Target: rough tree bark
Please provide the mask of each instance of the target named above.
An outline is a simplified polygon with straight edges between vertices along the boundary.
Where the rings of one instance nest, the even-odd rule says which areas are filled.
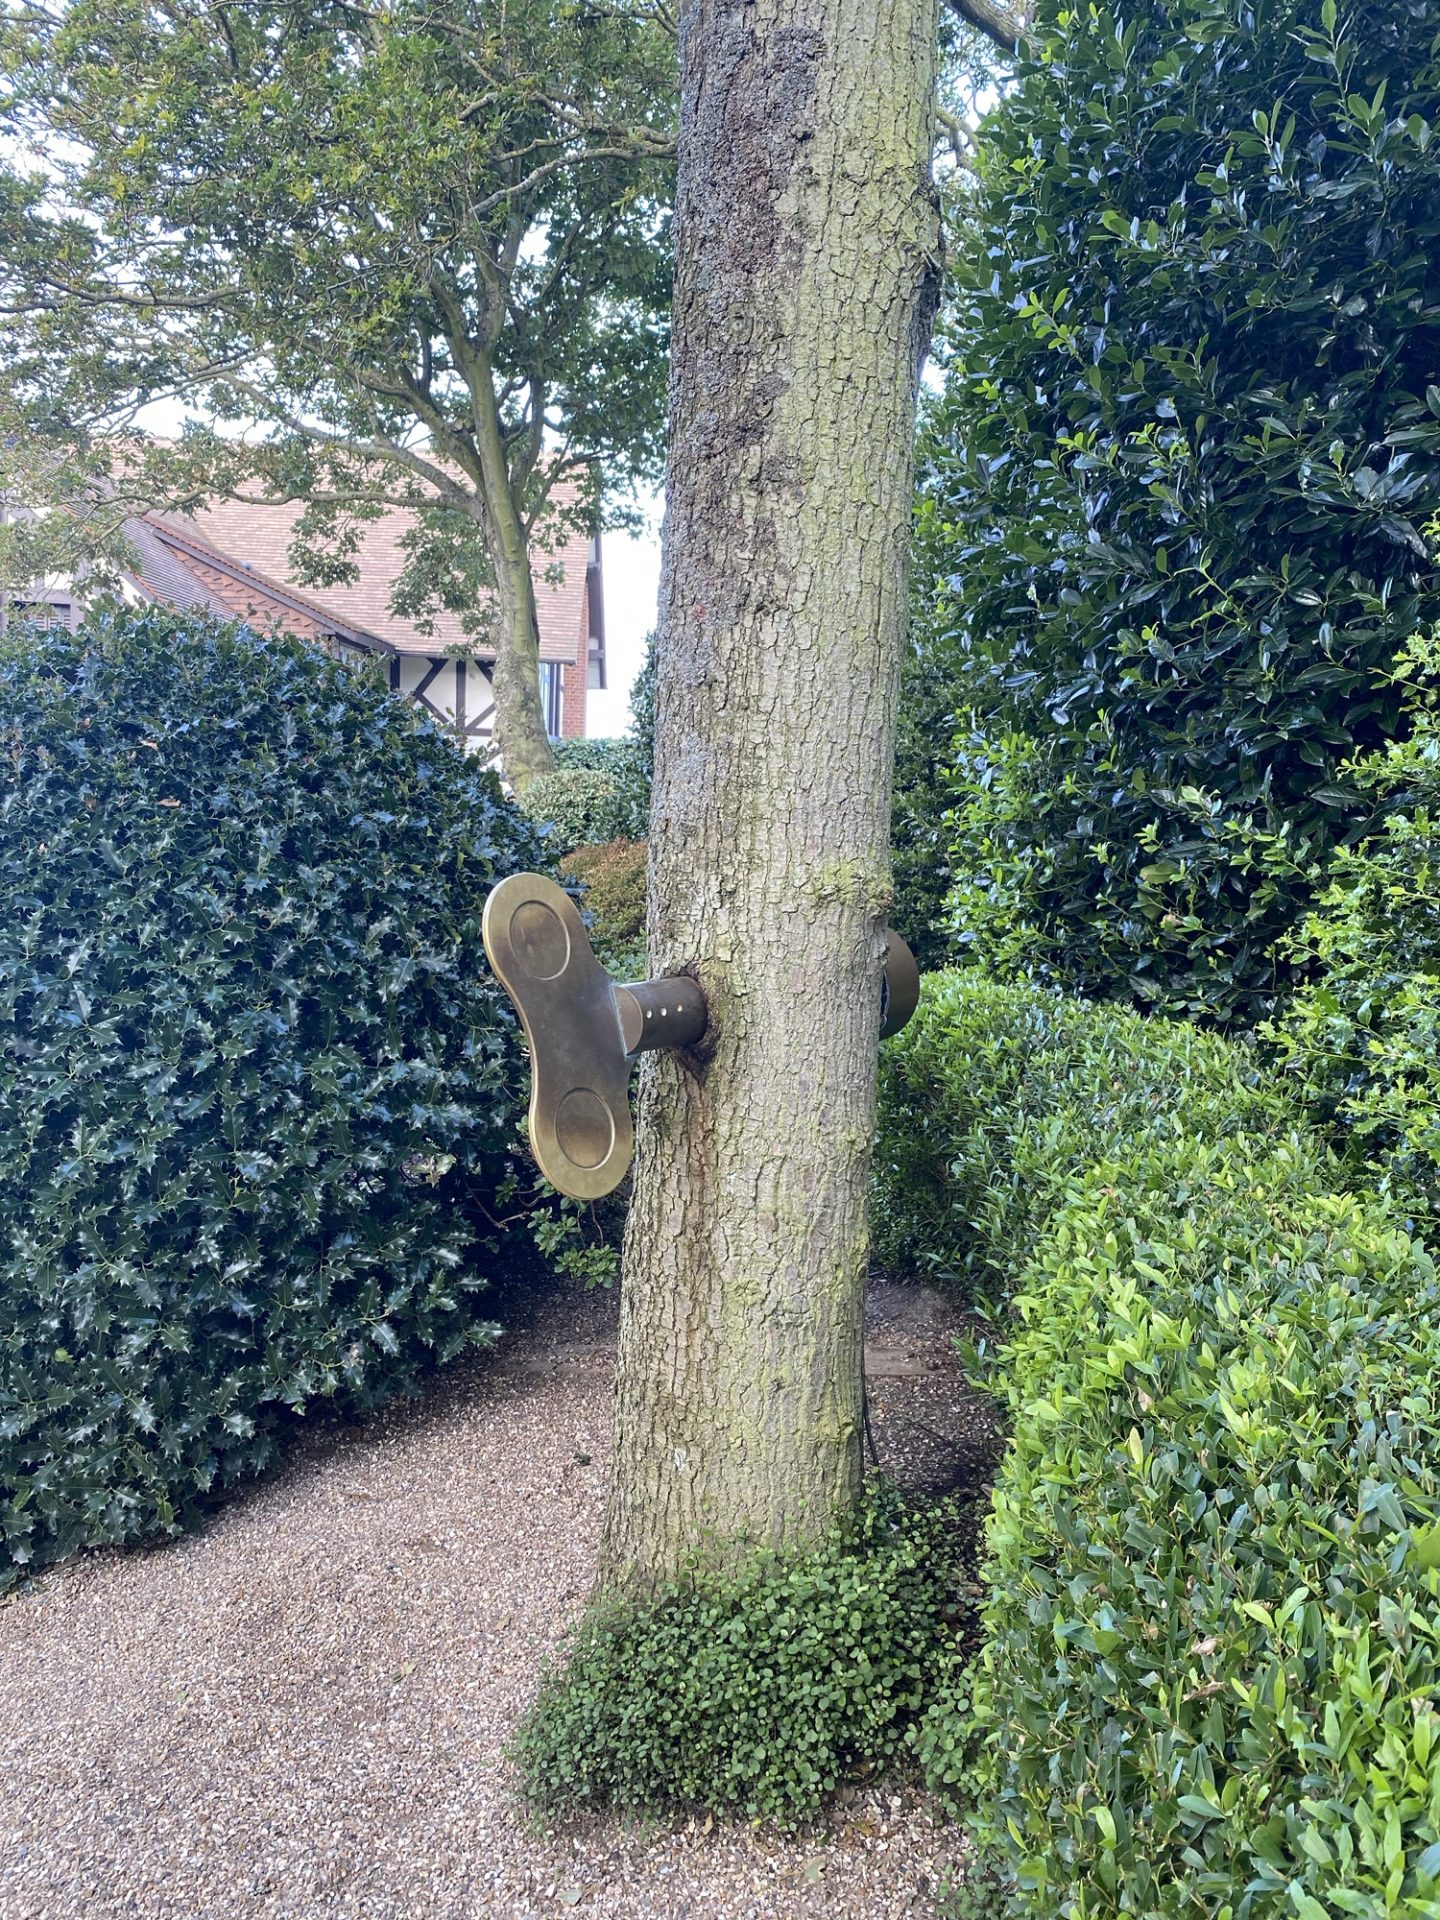
[[[662,584],[648,930],[652,971],[693,973],[707,993],[712,1027],[691,1056],[647,1055],[639,1085],[639,1154],[625,1246],[615,1474],[601,1573],[605,1585],[643,1594],[699,1549],[721,1557],[812,1538],[855,1498],[860,1474],[862,1309],[883,929],[889,902],[890,770],[904,627],[915,389],[933,312],[941,237],[929,169],[937,19],[932,0],[687,0],[681,24],[682,108],[669,470]]]
[[[496,566],[500,630],[493,671],[494,737],[505,775],[516,794],[523,794],[535,779],[554,770],[555,760],[547,730],[539,684],[539,627],[528,549],[522,542],[518,566]]]

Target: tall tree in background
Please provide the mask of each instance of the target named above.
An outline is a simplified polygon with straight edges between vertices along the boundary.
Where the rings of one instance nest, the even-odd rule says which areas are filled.
[[[594,514],[602,484],[617,488],[654,470],[663,422],[675,46],[661,7],[644,0],[383,0],[376,6],[174,0],[140,10],[121,0],[11,0],[3,22],[3,125],[13,151],[35,157],[29,176],[11,175],[0,203],[0,301],[9,321],[0,359],[8,407],[49,443],[93,447],[158,398],[182,401],[201,425],[176,444],[131,443],[123,481],[131,493],[176,506],[218,493],[305,500],[292,561],[315,585],[346,576],[357,523],[396,504],[419,514],[396,609],[453,608],[495,652],[496,737],[517,787],[552,764],[540,701],[532,564],[557,537],[556,485],[580,482],[573,514]]]
[[[883,931],[890,902],[889,785],[904,628],[914,400],[938,282],[939,218],[929,167],[937,36],[934,0],[687,0],[681,24],[682,104],[670,462],[658,656],[649,925],[651,967],[697,976],[711,1007],[709,1034],[691,1057],[648,1056],[641,1077],[638,1163],[625,1247],[615,1474],[603,1574],[612,1587],[644,1593],[708,1540],[727,1553],[814,1538],[854,1497],[860,1476],[862,1304]]]

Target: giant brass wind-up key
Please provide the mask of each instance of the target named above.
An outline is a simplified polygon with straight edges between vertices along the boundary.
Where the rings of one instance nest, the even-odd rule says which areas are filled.
[[[628,1098],[628,1079],[636,1055],[651,1048],[692,1046],[703,1037],[709,1015],[699,984],[683,975],[629,984],[615,983],[595,957],[576,902],[545,875],[523,873],[509,876],[490,892],[483,912],[482,935],[491,966],[517,1008],[530,1047],[532,1080],[529,1119],[530,1142],[542,1173],[561,1193],[592,1201],[613,1191],[624,1177],[633,1156],[634,1136]],[[912,953],[891,930],[881,992],[881,1037],[897,1032],[908,1022],[918,1001],[919,973]]]

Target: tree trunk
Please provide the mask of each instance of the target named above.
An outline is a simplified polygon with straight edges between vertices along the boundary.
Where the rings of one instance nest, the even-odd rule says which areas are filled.
[[[915,387],[932,317],[940,241],[929,163],[937,20],[934,0],[687,0],[682,23],[682,114],[669,470],[662,584],[648,930],[652,971],[693,973],[706,991],[712,1027],[692,1056],[645,1055],[638,1096],[639,1152],[625,1245],[615,1474],[601,1571],[604,1584],[643,1594],[699,1550],[721,1559],[812,1539],[854,1500],[860,1475],[862,1309],[884,923],[890,899],[890,775],[905,613]]]
[[[493,737],[506,780],[518,795],[537,777],[554,770],[555,762],[546,727],[539,683],[539,625],[526,531],[514,499],[489,360],[479,361],[470,381],[481,470],[484,528],[496,582],[498,611],[493,679],[494,716]]]
[[[519,553],[508,552],[509,542],[497,542],[501,552],[494,559],[498,606],[493,684],[494,700],[494,740],[505,777],[518,795],[538,776],[554,770],[555,762],[546,727],[540,691],[538,620],[527,545],[516,515]]]

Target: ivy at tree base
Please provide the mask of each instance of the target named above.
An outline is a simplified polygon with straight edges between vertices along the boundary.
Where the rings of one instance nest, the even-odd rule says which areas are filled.
[[[908,1504],[883,1484],[872,1488],[853,1520],[813,1552],[760,1558],[730,1577],[696,1572],[646,1606],[611,1602],[586,1617],[561,1664],[550,1672],[515,1744],[531,1805],[555,1816],[598,1807],[675,1811],[702,1808],[794,1829],[814,1819],[844,1780],[865,1778],[904,1756],[917,1734],[920,1713],[963,1660],[971,1615],[976,1493],[935,1504]]]

